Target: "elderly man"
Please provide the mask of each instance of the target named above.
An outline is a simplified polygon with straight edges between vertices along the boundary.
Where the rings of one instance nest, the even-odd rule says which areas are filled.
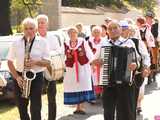
[[[140,73],[136,74],[135,75],[135,96],[136,104],[135,104],[137,107],[137,111],[138,115],[142,110],[141,109],[141,102],[144,96],[145,84],[144,80],[147,76],[148,78],[149,72],[149,68],[151,64],[150,56],[147,50],[147,48],[142,40],[140,39],[135,38],[136,29],[133,26],[129,25],[127,21],[121,21],[120,27],[121,25],[122,29],[122,33],[121,36],[125,39],[130,39],[135,43],[136,49],[138,53],[139,57],[138,61],[139,63],[140,64],[138,69],[137,72],[141,72],[141,75]],[[137,103],[138,101],[138,105]]]
[[[10,48],[8,55],[8,66],[12,75],[14,79],[15,87],[15,92],[17,103],[18,108],[21,120],[31,120],[29,119],[36,120],[41,120],[41,97],[43,78],[43,73],[44,67],[46,67],[51,63],[47,60],[49,56],[48,53],[48,48],[45,42],[40,38],[36,36],[36,28],[37,30],[36,22],[31,18],[26,18],[22,23],[23,28],[24,36],[18,39],[14,42]],[[26,84],[26,79],[24,75],[26,70],[29,70],[32,69],[36,75],[31,82],[30,93],[28,97],[23,96],[24,89],[24,85]],[[31,119],[29,116],[27,108],[28,108],[29,101],[30,99],[30,109]],[[28,77],[31,77],[31,74],[29,74]]]
[[[115,120],[114,115],[115,115],[115,109],[117,113],[117,118],[116,120],[136,120],[135,115],[135,108],[134,104],[135,100],[132,99],[131,96],[134,96],[134,87],[132,83],[132,85],[128,85],[130,84],[126,82],[113,82],[112,84],[108,86],[109,85],[104,86],[103,93],[103,100],[104,116],[104,120]],[[108,25],[108,33],[110,37],[111,38],[107,41],[106,39],[106,42],[103,42],[102,46],[111,46],[113,45],[127,47],[132,47],[136,49],[134,43],[130,40],[129,39],[127,40],[121,37],[121,29],[120,25],[116,22],[115,21],[111,21]],[[134,62],[130,64],[129,65],[129,70],[131,71],[135,70],[137,66],[135,62]],[[121,57],[123,57],[122,55]],[[97,55],[98,57],[98,54]]]
[[[48,44],[49,48],[49,52],[54,51],[59,51],[59,52],[61,51],[61,47],[60,46],[57,38],[55,38],[57,37],[53,35],[51,36],[50,34],[50,37],[47,33],[48,25],[48,17],[46,15],[42,14],[37,16],[38,30],[38,34],[42,37],[43,37],[47,44]],[[54,80],[47,80],[47,77],[44,76],[45,80],[46,85],[47,83],[47,88],[48,104],[48,120],[55,120],[56,118],[56,81]]]

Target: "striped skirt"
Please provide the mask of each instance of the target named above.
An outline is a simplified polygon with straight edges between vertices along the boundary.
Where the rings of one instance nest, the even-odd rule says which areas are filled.
[[[88,101],[86,102],[90,101],[95,100],[95,95],[93,91],[83,91],[81,92],[70,92],[72,93],[65,92],[64,95],[64,104],[71,105],[75,104],[79,104]]]

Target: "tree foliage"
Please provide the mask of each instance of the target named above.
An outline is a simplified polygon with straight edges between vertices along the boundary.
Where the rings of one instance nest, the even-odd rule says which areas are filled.
[[[12,0],[10,8],[11,8],[11,15],[13,23],[12,24],[16,26],[17,33],[18,32],[20,32],[20,26],[19,26],[24,18],[29,17],[33,17],[37,15],[38,14],[38,10],[40,6],[38,5],[42,4],[42,1],[40,0]],[[36,2],[37,1],[39,2]]]
[[[155,0],[144,0],[143,6],[144,14],[146,11],[150,11],[155,12],[155,6],[157,5],[157,1]]]
[[[146,11],[150,11],[155,12],[155,8],[157,3],[157,0],[124,0],[127,1],[131,4],[135,6],[135,7],[142,8],[144,13],[146,13]]]
[[[152,10],[153,12],[155,5],[156,7],[156,1],[158,0],[62,0],[62,5],[65,6],[80,7],[94,8],[98,5],[109,6],[114,5],[118,7],[119,8],[121,8],[123,6],[123,2],[126,1],[130,4],[131,4],[136,7],[140,7],[140,8],[144,9],[144,11],[148,10]]]
[[[118,7],[120,7],[122,4],[122,0],[62,0],[62,5],[65,6],[80,7],[94,8],[98,5],[100,5],[109,6],[114,4],[115,5]]]

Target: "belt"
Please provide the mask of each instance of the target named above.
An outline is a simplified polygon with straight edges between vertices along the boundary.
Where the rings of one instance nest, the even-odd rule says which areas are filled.
[[[43,73],[43,72],[37,72],[36,75],[44,74]],[[22,75],[22,72],[17,71],[18,74],[21,75]]]

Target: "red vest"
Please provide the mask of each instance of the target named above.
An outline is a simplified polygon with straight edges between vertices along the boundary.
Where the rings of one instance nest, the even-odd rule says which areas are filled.
[[[65,48],[65,52],[66,58],[65,63],[67,67],[73,67],[73,65],[75,62],[74,51],[76,51],[78,56],[78,61],[80,64],[81,65],[87,64],[89,61],[88,57],[86,56],[86,52],[84,46],[84,42],[82,42],[82,43],[78,48],[74,50],[70,49],[68,45],[67,46],[65,42],[64,44]]]

